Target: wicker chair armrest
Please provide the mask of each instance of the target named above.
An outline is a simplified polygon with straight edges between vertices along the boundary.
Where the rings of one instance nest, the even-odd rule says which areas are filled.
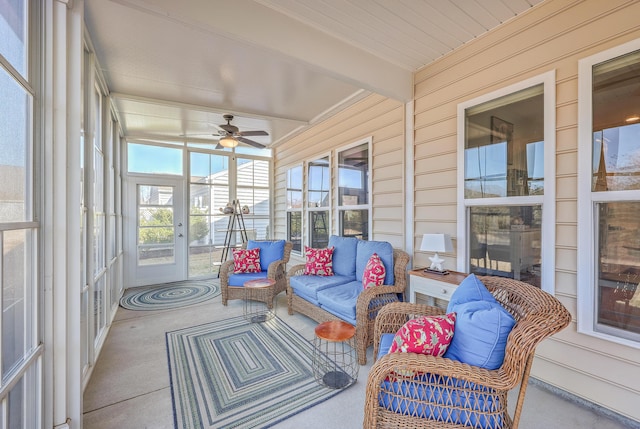
[[[280,272],[282,276],[285,273],[286,263],[284,260],[277,260],[268,265],[267,276],[269,278],[275,279]]]
[[[233,274],[234,268],[234,261],[232,260],[227,260],[220,266],[219,275],[221,283],[225,285],[228,284],[228,278],[230,274]]]
[[[302,275],[304,271],[305,266],[304,262],[303,264],[297,264],[293,266],[290,267],[287,272],[287,277]]]
[[[404,293],[407,283],[407,268],[410,258],[407,252],[399,249],[393,249],[394,265],[394,275],[395,287],[399,288],[399,293]]]

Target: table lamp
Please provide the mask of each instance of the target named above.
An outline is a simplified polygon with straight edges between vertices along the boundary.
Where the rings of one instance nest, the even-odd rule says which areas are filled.
[[[420,248],[421,251],[435,252],[435,255],[429,258],[432,262],[430,267],[425,270],[426,271],[441,274],[448,274],[449,272],[443,268],[444,261],[445,260],[439,257],[438,252],[453,252],[453,246],[450,236],[447,234],[437,233],[435,234],[424,234]]]

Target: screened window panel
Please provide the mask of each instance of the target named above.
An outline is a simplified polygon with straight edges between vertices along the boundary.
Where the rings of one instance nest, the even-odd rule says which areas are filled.
[[[28,202],[30,190],[26,186],[30,179],[28,175],[31,156],[29,143],[31,139],[31,125],[32,97],[11,77],[0,67],[0,87],[2,91],[0,98],[0,147],[2,151],[3,167],[0,171],[0,179],[2,183],[2,191],[0,195],[0,222],[15,222],[31,220],[32,216],[29,210]]]

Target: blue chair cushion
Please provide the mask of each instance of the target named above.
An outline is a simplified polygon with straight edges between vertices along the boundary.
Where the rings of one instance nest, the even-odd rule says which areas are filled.
[[[471,301],[453,306],[451,311],[456,313],[455,333],[444,357],[459,361],[467,364],[488,369],[496,369],[500,367],[504,359],[507,339],[515,323],[515,319],[498,302],[478,301]]]
[[[261,272],[253,273],[247,273],[231,274],[228,279],[228,286],[243,287],[245,282],[252,280],[266,278],[267,274],[266,270]]]
[[[378,354],[376,359],[378,359],[387,354],[388,354],[390,348],[393,342],[395,335],[396,334],[390,333],[386,333],[381,336],[379,344],[379,349]]]
[[[388,410],[405,415],[445,422],[477,428],[503,428],[502,416],[497,412],[500,404],[498,398],[492,394],[491,389],[451,377],[429,374],[416,375],[417,383],[410,379],[386,379],[382,385],[383,391],[379,398],[380,405]],[[488,417],[480,412],[496,413]],[[427,404],[419,401],[428,401],[433,404]]]
[[[289,279],[291,288],[293,289],[295,294],[301,297],[315,305],[319,305],[318,299],[317,295],[319,291],[352,281],[352,278],[338,275],[330,276],[301,275],[299,276],[293,276]]]
[[[344,276],[354,278],[356,277],[356,263],[355,265],[358,239],[354,237],[343,237],[332,235],[329,239],[328,247],[334,246],[333,256],[332,260],[334,273],[336,275]]]
[[[459,304],[474,301],[485,301],[493,303],[497,303],[497,301],[483,283],[474,274],[470,274],[463,280],[453,293],[447,307],[447,313],[454,312],[453,308]]]
[[[247,249],[260,248],[260,263],[262,271],[267,271],[270,264],[276,261],[282,260],[284,258],[285,240],[267,241],[259,241],[249,240],[247,243]]]
[[[394,274],[393,247],[389,242],[379,241],[372,241],[358,240],[357,245],[357,251],[355,269],[356,280],[361,282],[366,265],[373,253],[377,253],[385,267],[386,275],[383,284],[388,285],[394,285]]]
[[[318,291],[317,296],[318,301],[323,309],[355,325],[356,321],[356,305],[358,296],[363,290],[361,282],[355,281]]]

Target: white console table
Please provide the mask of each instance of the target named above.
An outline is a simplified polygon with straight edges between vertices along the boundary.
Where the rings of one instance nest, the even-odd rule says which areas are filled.
[[[442,300],[449,301],[452,293],[462,281],[466,278],[467,274],[451,271],[445,275],[436,274],[427,272],[423,269],[416,269],[409,272],[410,279],[409,286],[410,292],[409,294],[410,302],[416,303],[416,295],[418,293],[427,297],[429,305],[435,305],[435,299],[437,298]]]

